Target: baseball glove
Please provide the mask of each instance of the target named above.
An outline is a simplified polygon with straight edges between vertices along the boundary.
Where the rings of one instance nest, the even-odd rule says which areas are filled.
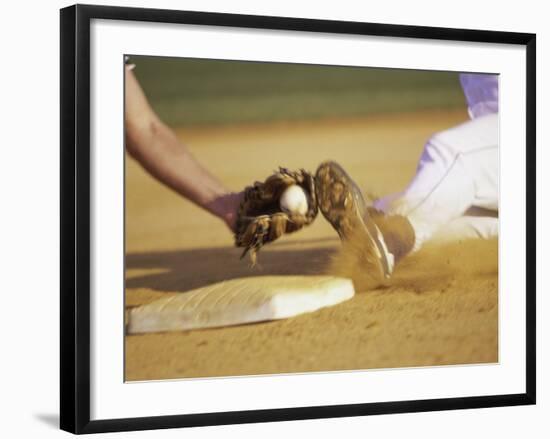
[[[235,246],[244,248],[241,259],[248,253],[253,266],[256,262],[257,253],[262,246],[275,240],[284,234],[295,232],[312,223],[317,215],[318,207],[315,191],[315,179],[313,175],[302,169],[294,172],[280,166],[279,171],[270,176],[263,182],[256,182],[251,186],[246,187],[244,191],[244,198],[238,211],[235,234]],[[280,198],[284,191],[292,185],[298,185],[303,189],[309,206],[305,214],[285,212],[280,208]]]

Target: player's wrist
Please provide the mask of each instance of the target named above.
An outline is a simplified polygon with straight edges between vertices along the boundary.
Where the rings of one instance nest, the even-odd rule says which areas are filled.
[[[229,192],[218,196],[207,205],[207,210],[208,210],[223,221],[224,221],[231,231],[235,231],[236,222],[238,209],[243,199],[243,192]]]

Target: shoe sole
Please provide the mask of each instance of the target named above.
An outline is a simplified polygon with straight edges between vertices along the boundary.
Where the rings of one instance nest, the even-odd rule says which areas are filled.
[[[362,234],[369,245],[364,250],[367,261],[373,259],[370,255],[374,255],[374,259],[378,261],[378,270],[380,275],[385,278],[389,278],[392,271],[392,265],[388,259],[388,252],[380,231],[368,213],[365,206],[358,206],[363,201],[355,199],[354,192],[361,195],[361,191],[353,180],[340,165],[334,162],[325,162],[320,165],[316,173],[316,192],[319,208],[322,214],[337,232],[343,241],[350,241],[358,238],[357,234]]]

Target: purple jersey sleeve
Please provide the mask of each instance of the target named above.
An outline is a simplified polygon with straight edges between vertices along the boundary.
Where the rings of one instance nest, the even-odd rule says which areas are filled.
[[[498,113],[499,90],[498,89],[498,75],[492,74],[480,74],[460,73],[460,80],[467,102],[469,115],[472,119],[489,114]]]

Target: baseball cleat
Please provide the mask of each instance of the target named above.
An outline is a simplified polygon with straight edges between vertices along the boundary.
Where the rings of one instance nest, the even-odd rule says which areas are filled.
[[[393,270],[394,262],[394,256],[389,252],[381,232],[369,213],[365,200],[359,187],[340,165],[332,161],[328,161],[321,164],[316,171],[316,192],[319,208],[323,215],[337,232],[344,243],[356,241],[361,243],[361,257],[370,265],[374,265],[380,276],[384,278],[389,278]]]

